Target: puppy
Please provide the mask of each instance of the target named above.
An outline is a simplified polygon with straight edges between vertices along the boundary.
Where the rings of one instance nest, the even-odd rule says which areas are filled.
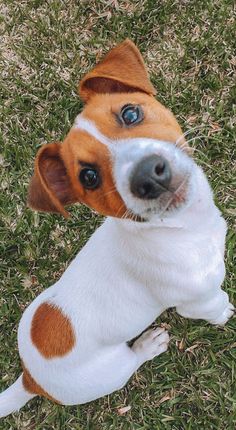
[[[29,205],[35,210],[56,212],[68,217],[66,206],[80,201],[108,217],[69,266],[59,281],[38,296],[25,311],[20,322],[18,334],[19,353],[22,361],[23,373],[14,384],[0,395],[0,416],[5,416],[19,409],[36,395],[41,395],[64,405],[74,405],[91,401],[121,388],[142,364],[167,350],[169,337],[164,328],[146,331],[129,347],[127,342],[139,335],[167,308],[174,306],[179,314],[187,318],[204,319],[213,324],[225,324],[233,313],[233,307],[221,286],[225,274],[224,255],[226,224],[214,203],[210,186],[202,170],[192,159],[181,129],[172,113],[154,99],[155,91],[150,81],[140,53],[132,41],[126,40],[111,51],[80,83],[79,92],[85,106],[63,143],[54,143],[43,146],[37,154],[34,173],[29,190]]]

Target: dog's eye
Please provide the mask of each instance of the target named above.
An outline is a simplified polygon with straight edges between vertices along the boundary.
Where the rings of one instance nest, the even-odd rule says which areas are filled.
[[[132,126],[130,125],[136,124],[142,121],[143,119],[143,112],[140,106],[136,105],[129,104],[124,106],[123,106],[120,112],[119,119],[120,117],[121,122],[127,126]]]
[[[99,174],[97,170],[91,167],[86,167],[81,170],[79,174],[79,179],[84,188],[90,189],[94,189],[98,187],[100,183],[100,178]]]

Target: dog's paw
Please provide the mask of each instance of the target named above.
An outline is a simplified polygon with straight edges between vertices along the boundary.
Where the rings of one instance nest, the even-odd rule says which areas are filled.
[[[132,349],[138,356],[141,364],[146,361],[151,360],[155,357],[159,355],[167,350],[169,341],[170,340],[168,332],[163,328],[155,328],[157,329],[152,329],[145,332],[136,340],[132,347]]]
[[[209,321],[214,325],[225,325],[230,318],[232,317],[235,312],[235,309],[233,305],[234,304],[228,303],[228,305],[225,309],[223,313],[218,317],[216,319]]]

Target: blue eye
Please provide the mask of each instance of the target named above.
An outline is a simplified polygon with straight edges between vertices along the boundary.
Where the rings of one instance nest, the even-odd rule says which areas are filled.
[[[143,113],[140,107],[141,106],[129,104],[122,107],[120,114],[120,118],[123,124],[127,125],[128,126],[139,123],[143,118]]]

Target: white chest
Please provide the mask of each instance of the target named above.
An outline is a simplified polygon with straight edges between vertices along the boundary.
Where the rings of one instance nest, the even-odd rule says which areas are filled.
[[[162,229],[152,234],[141,236],[135,239],[137,247],[132,243],[132,239],[125,242],[126,249],[120,258],[120,264],[121,270],[131,278],[131,283],[144,286],[146,290],[147,297],[151,297],[156,306],[158,314],[168,307],[174,307],[190,299],[194,300],[204,295],[204,292],[217,287],[222,283],[225,271],[223,258],[226,227],[225,221],[222,218],[218,217],[216,225],[203,231],[193,231],[177,229]]]

